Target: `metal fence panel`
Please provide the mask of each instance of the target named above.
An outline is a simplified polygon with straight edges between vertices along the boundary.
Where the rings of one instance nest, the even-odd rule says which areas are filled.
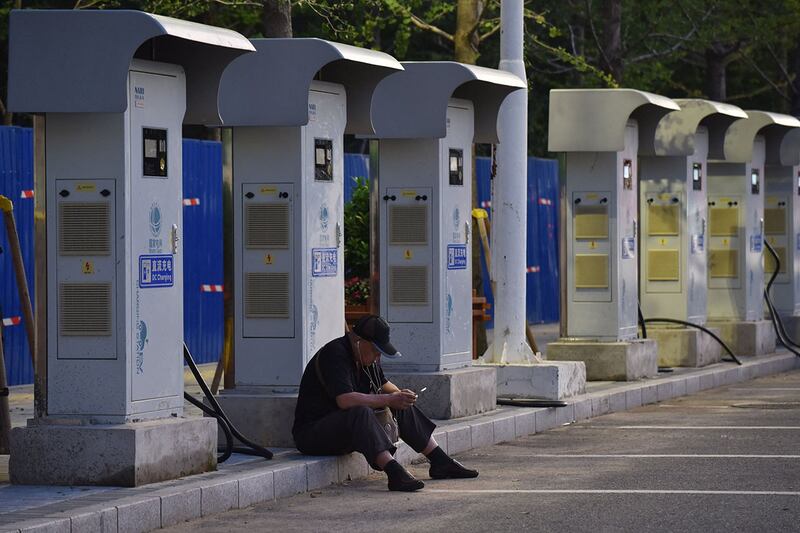
[[[32,129],[28,128],[12,127],[0,127],[0,194],[9,198],[14,204],[14,212],[31,298],[35,302],[34,288],[32,282],[34,274],[33,179]],[[24,323],[20,320],[19,324],[5,327],[3,336],[6,367],[10,386],[33,382],[33,371]],[[21,317],[22,311],[18,297],[17,280],[14,272],[12,259],[4,225],[0,223],[0,314],[4,318]]]
[[[184,333],[185,341],[197,363],[217,362],[221,354],[224,333],[223,320],[223,295],[221,291],[223,282],[222,221],[222,148],[219,142],[184,139],[183,144],[183,177],[184,199],[183,241],[184,261]]]
[[[528,160],[527,192],[528,202],[527,233],[526,316],[530,323],[558,322],[559,318],[558,213],[558,161],[531,157]],[[479,205],[488,211],[491,218],[491,159],[479,156],[476,160],[477,194]],[[486,267],[485,258],[482,250],[481,261],[483,273],[483,288],[488,301],[491,305],[490,312],[493,316],[494,303]],[[489,321],[486,327],[493,328],[493,321]]]

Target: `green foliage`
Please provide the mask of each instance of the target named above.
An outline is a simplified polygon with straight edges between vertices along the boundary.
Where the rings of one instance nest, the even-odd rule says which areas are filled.
[[[367,180],[359,177],[354,179],[356,183],[351,200],[344,207],[344,251],[345,273],[346,277],[354,277],[362,279],[368,279],[370,274],[369,263],[370,241],[370,215],[369,211],[370,197],[369,188]]]

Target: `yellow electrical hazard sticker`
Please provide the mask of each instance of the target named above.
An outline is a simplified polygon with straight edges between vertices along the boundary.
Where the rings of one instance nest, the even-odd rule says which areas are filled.
[[[402,196],[409,198],[416,198],[417,194],[416,191],[410,190],[405,190],[401,192]]]
[[[404,252],[404,258],[407,260],[409,260],[413,258],[413,255],[411,250],[410,249],[406,249]]]
[[[590,249],[596,249],[597,247],[597,243],[594,241],[590,241]]]
[[[269,253],[265,255],[264,262],[267,265],[272,265],[273,263],[273,256]]]
[[[667,243],[666,239],[662,239],[664,238],[660,239],[660,242],[661,246],[665,246]]]
[[[90,261],[84,261],[82,267],[82,272],[85,274],[94,274],[94,266],[92,262]]]
[[[722,242],[723,246],[729,246],[729,239],[723,239]]]
[[[266,187],[262,187],[260,190],[261,194],[268,195],[275,195],[277,192],[277,187],[274,187],[268,186]]]
[[[92,192],[96,190],[96,185],[92,183],[79,183],[76,187],[76,191],[79,192]]]

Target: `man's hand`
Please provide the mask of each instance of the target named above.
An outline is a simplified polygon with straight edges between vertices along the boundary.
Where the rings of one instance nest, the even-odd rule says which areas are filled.
[[[416,402],[417,396],[415,393],[407,389],[397,391],[390,394],[387,403],[390,408],[401,410],[411,407]]]

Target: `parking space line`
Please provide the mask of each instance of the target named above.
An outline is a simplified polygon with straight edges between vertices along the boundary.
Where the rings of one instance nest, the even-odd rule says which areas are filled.
[[[800,430],[800,426],[680,426],[658,425],[629,425],[627,426],[607,426],[616,429],[635,429],[658,430]],[[604,426],[590,426],[594,428],[604,428]]]
[[[672,494],[679,495],[735,495],[758,496],[785,496],[800,497],[800,492],[796,491],[736,491],[714,490],[677,490],[623,489],[426,489],[421,493],[458,494],[577,494],[643,494],[666,495]]]
[[[771,391],[800,391],[800,387],[792,388],[787,387],[783,388],[775,387],[773,388],[732,388],[727,390],[731,391],[748,392]]]
[[[745,454],[522,454],[511,456],[514,458],[644,458],[679,458],[720,459],[800,459],[800,455],[760,454],[755,454],[751,455]]]

